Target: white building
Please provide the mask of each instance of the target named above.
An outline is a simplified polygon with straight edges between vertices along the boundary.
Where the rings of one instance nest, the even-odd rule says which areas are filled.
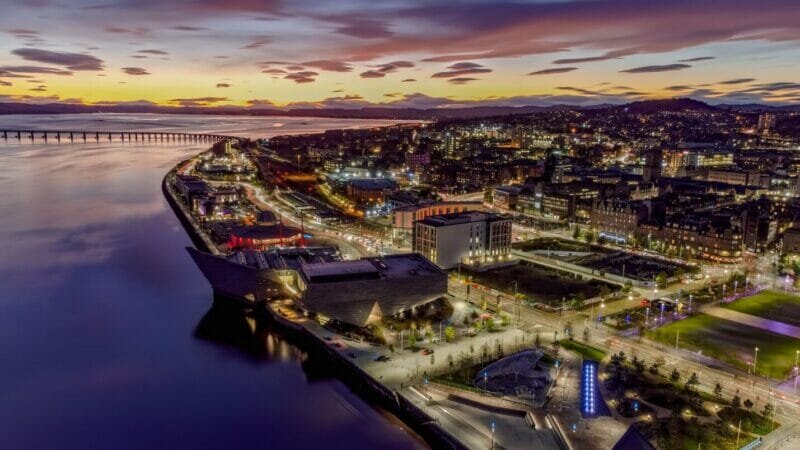
[[[444,269],[450,269],[456,267],[461,263],[469,265],[480,265],[497,263],[508,259],[511,251],[511,219],[500,215],[475,211],[431,216],[415,222],[413,236],[413,249]]]

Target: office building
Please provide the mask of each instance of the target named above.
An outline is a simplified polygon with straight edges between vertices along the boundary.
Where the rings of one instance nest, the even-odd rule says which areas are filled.
[[[473,211],[469,212],[431,216],[414,223],[413,249],[444,269],[451,269],[462,263],[469,265],[482,265],[491,264],[507,260],[511,251],[511,219],[500,215]]]

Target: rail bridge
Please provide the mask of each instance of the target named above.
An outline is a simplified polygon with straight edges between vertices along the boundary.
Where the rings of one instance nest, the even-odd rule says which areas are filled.
[[[53,140],[59,142],[63,140],[72,142],[77,141],[111,141],[117,139],[122,141],[145,142],[213,142],[238,139],[238,137],[224,135],[197,133],[188,133],[153,131],[86,131],[64,130],[40,130],[0,129],[0,137],[4,140],[28,140],[33,141],[40,139],[46,142]]]

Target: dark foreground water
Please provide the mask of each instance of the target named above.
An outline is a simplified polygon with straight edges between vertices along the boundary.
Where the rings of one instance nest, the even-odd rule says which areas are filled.
[[[52,144],[6,142],[0,141],[0,449],[211,449],[302,448],[387,449],[420,446],[401,426],[357,398],[340,381],[324,376],[324,368],[272,334],[265,325],[236,311],[212,306],[210,289],[183,249],[191,244],[161,194],[160,179],[177,161],[200,151],[202,147],[121,143]],[[107,129],[141,129],[145,119],[152,129],[225,132],[255,135],[353,125],[349,122],[311,119],[261,119],[267,130],[251,119],[200,118],[149,116],[144,118],[115,115]],[[58,128],[101,129],[110,117],[98,122],[96,116],[42,117],[0,117],[0,127],[31,126]]]

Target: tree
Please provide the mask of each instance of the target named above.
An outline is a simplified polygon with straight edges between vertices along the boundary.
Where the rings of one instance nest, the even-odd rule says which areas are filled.
[[[494,330],[496,325],[494,319],[491,317],[489,317],[486,321],[486,325],[488,330]]]
[[[604,284],[600,286],[598,296],[602,298],[607,297],[611,292],[610,288],[606,285]]]
[[[617,366],[624,365],[627,359],[627,357],[624,352],[625,351],[621,351],[618,353],[612,354],[611,359],[611,363]]]
[[[585,296],[581,293],[580,292],[571,300],[570,305],[572,309],[577,310],[583,307],[585,303]]]
[[[573,239],[577,240],[580,236],[581,232],[580,227],[576,225],[573,230],[572,237]]]
[[[625,282],[625,283],[622,290],[626,294],[631,292],[633,286],[631,281],[629,280]]]
[[[595,238],[595,236],[593,232],[589,230],[587,230],[587,231],[584,235],[584,239],[587,243],[591,243],[594,242]]]
[[[657,274],[655,278],[656,285],[660,288],[666,288],[667,278],[667,274],[663,271]]]
[[[749,398],[744,401],[744,407],[749,410],[751,410],[754,405],[754,404]]]
[[[557,356],[558,356],[558,351],[561,347],[561,344],[557,341],[553,341],[553,354]]]
[[[715,385],[713,392],[715,397],[719,400],[720,398],[721,400],[722,392],[723,388],[719,382],[718,381]]]
[[[677,383],[680,379],[680,375],[679,371],[676,368],[671,372],[670,377],[670,381],[674,382],[672,383]]]
[[[417,341],[416,331],[412,328],[410,333],[409,340],[409,345],[412,349],[416,347]]]
[[[762,411],[762,415],[766,418],[768,418],[773,415],[774,409],[773,405],[768,402],[767,402],[764,407]]]
[[[451,342],[455,339],[456,335],[456,331],[454,327],[452,326],[447,326],[444,331],[446,342]]]
[[[734,395],[734,396],[731,400],[731,405],[732,407],[737,409],[741,407],[741,399],[738,395]]]
[[[645,368],[645,364],[643,360],[638,359],[638,357],[634,355],[631,362],[637,373],[641,374],[644,372]]]
[[[502,326],[506,327],[506,326],[510,325],[510,316],[507,314],[502,314],[501,317],[501,322]]]
[[[692,372],[692,373],[686,382],[684,388],[687,392],[694,393],[695,391],[695,386],[699,384],[699,379],[698,375],[694,372]]]

